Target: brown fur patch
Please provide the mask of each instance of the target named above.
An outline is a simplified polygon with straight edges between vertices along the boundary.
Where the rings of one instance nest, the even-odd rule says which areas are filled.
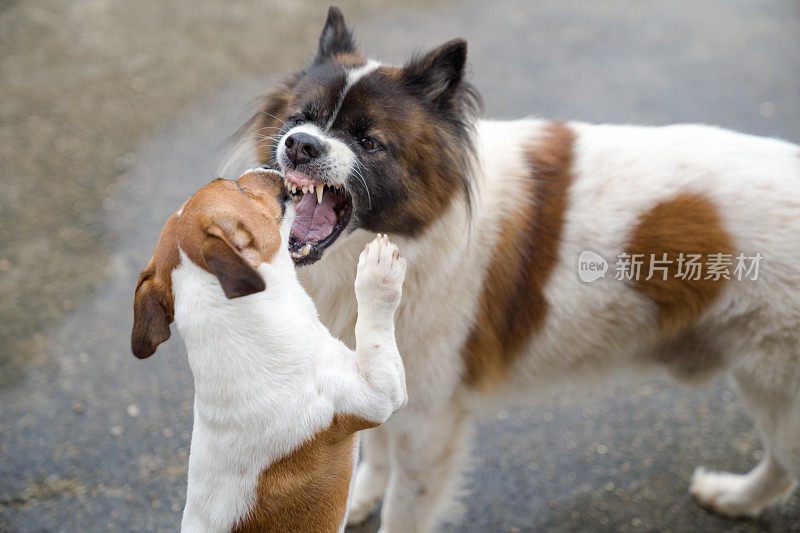
[[[212,273],[220,268],[208,266],[208,240],[220,240],[222,246],[230,248],[225,260],[239,273],[263,262],[271,261],[281,245],[280,226],[283,208],[277,198],[283,189],[281,177],[276,173],[253,172],[241,177],[238,181],[216,180],[193,195],[184,205],[180,216],[175,212],[167,221],[161,233],[153,255],[139,277],[134,296],[134,322],[132,334],[132,350],[137,357],[144,358],[152,355],[159,344],[169,339],[169,325],[173,319],[174,307],[171,274],[180,261],[179,246],[192,262]],[[232,264],[231,259],[241,259],[241,264]]]
[[[406,172],[410,175],[397,184],[397,190],[384,201],[379,191],[371,191],[372,212],[364,214],[362,223],[367,230],[376,231],[379,226],[384,231],[412,235],[417,235],[434,220],[438,219],[460,187],[456,172],[462,172],[454,162],[458,160],[460,147],[441,143],[443,136],[424,108],[416,101],[409,98],[397,101],[387,98],[382,106],[374,105],[375,100],[370,97],[381,83],[381,74],[377,73],[361,80],[359,84],[351,88],[345,97],[338,121],[359,123],[362,115],[369,117],[371,136],[388,145],[389,153],[381,152],[374,157],[385,159],[385,165],[397,165],[399,172]],[[393,132],[414,132],[413,137],[397,137]],[[366,109],[357,102],[368,102],[373,105]],[[378,224],[371,225],[372,217],[379,218]],[[384,183],[386,189],[392,184]],[[412,143],[414,149],[407,149]],[[404,200],[395,201],[398,196]]]
[[[335,415],[330,427],[321,432],[287,456],[266,468],[259,476],[255,506],[244,520],[235,528],[234,532],[336,532],[344,519],[357,442],[355,432],[378,425],[352,415]]]
[[[564,123],[551,123],[543,136],[531,143],[526,152],[531,177],[523,183],[525,202],[509,213],[502,224],[493,258],[489,266],[478,306],[478,316],[464,348],[465,382],[471,385],[487,385],[502,379],[534,331],[542,325],[548,308],[543,289],[557,260],[568,199],[568,191],[572,181],[571,167],[573,158],[574,133]]]
[[[637,226],[633,232],[626,250],[628,254],[643,254],[641,274],[634,282],[634,288],[654,301],[658,308],[658,323],[660,328],[668,337],[672,337],[697,321],[719,295],[725,284],[724,280],[704,279],[706,275],[705,269],[698,280],[678,278],[678,261],[681,253],[686,257],[690,254],[702,255],[701,263],[706,263],[710,254],[734,254],[734,247],[731,237],[725,230],[716,208],[712,202],[700,195],[686,193],[660,203],[640,216]],[[657,269],[648,281],[653,256],[659,262],[666,254],[667,262],[656,266],[666,266],[666,275]]]
[[[417,237],[434,221],[439,219],[454,197],[464,193],[469,199],[470,185],[470,128],[459,113],[447,113],[435,109],[403,80],[403,68],[382,66],[362,78],[349,89],[342,100],[339,112],[329,131],[344,141],[369,136],[385,148],[370,154],[357,152],[362,180],[354,176],[349,190],[358,206],[357,219],[360,226],[369,231],[378,231]],[[452,98],[460,101],[455,93]]]

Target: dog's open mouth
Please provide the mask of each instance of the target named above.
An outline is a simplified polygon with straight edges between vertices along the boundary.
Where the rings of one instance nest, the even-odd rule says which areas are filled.
[[[321,257],[324,250],[338,238],[349,222],[352,211],[352,201],[343,187],[318,180],[296,170],[286,170],[285,186],[295,202],[296,217],[291,229],[289,244],[289,251],[295,263],[301,265],[313,263]]]

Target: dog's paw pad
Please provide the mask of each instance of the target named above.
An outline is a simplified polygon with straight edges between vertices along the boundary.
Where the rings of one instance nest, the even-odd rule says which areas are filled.
[[[374,296],[388,303],[395,304],[399,301],[406,269],[406,262],[400,255],[396,246],[390,242],[386,235],[379,235],[366,245],[359,258],[356,280],[356,293],[359,298]]]

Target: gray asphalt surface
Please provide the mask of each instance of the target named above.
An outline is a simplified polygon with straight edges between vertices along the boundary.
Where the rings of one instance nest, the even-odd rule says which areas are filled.
[[[136,361],[128,349],[133,285],[169,212],[219,171],[226,139],[247,116],[247,107],[268,83],[311,54],[326,10],[323,3],[299,7],[287,2],[237,2],[220,9],[205,1],[126,7],[124,2],[77,1],[68,9],[48,0],[0,3],[0,202],[0,507],[0,531],[174,531],[183,505],[191,419],[192,384],[184,350],[177,335],[149,360]],[[607,2],[513,1],[493,3],[469,0],[398,5],[342,3],[363,47],[385,61],[400,61],[410,53],[460,35],[470,42],[471,77],[484,95],[487,116],[506,118],[530,115],[579,120],[654,124],[697,121],[800,142],[800,5],[795,1],[687,0],[659,3],[616,0]],[[726,381],[722,378],[697,391],[660,380],[638,385],[617,384],[584,399],[565,394],[537,408],[501,410],[480,424],[461,512],[447,523],[446,531],[800,531],[800,499],[797,495],[755,520],[727,520],[701,510],[687,496],[689,478],[696,465],[744,473],[760,459],[759,440]],[[356,531],[374,531],[375,520]]]

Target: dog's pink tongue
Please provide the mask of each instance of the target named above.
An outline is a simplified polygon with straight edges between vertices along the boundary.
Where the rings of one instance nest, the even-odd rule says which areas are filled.
[[[303,195],[296,207],[296,218],[292,227],[292,232],[300,242],[321,241],[332,233],[337,220],[334,208],[334,194],[325,194],[321,203],[317,202],[316,194],[308,193]]]

